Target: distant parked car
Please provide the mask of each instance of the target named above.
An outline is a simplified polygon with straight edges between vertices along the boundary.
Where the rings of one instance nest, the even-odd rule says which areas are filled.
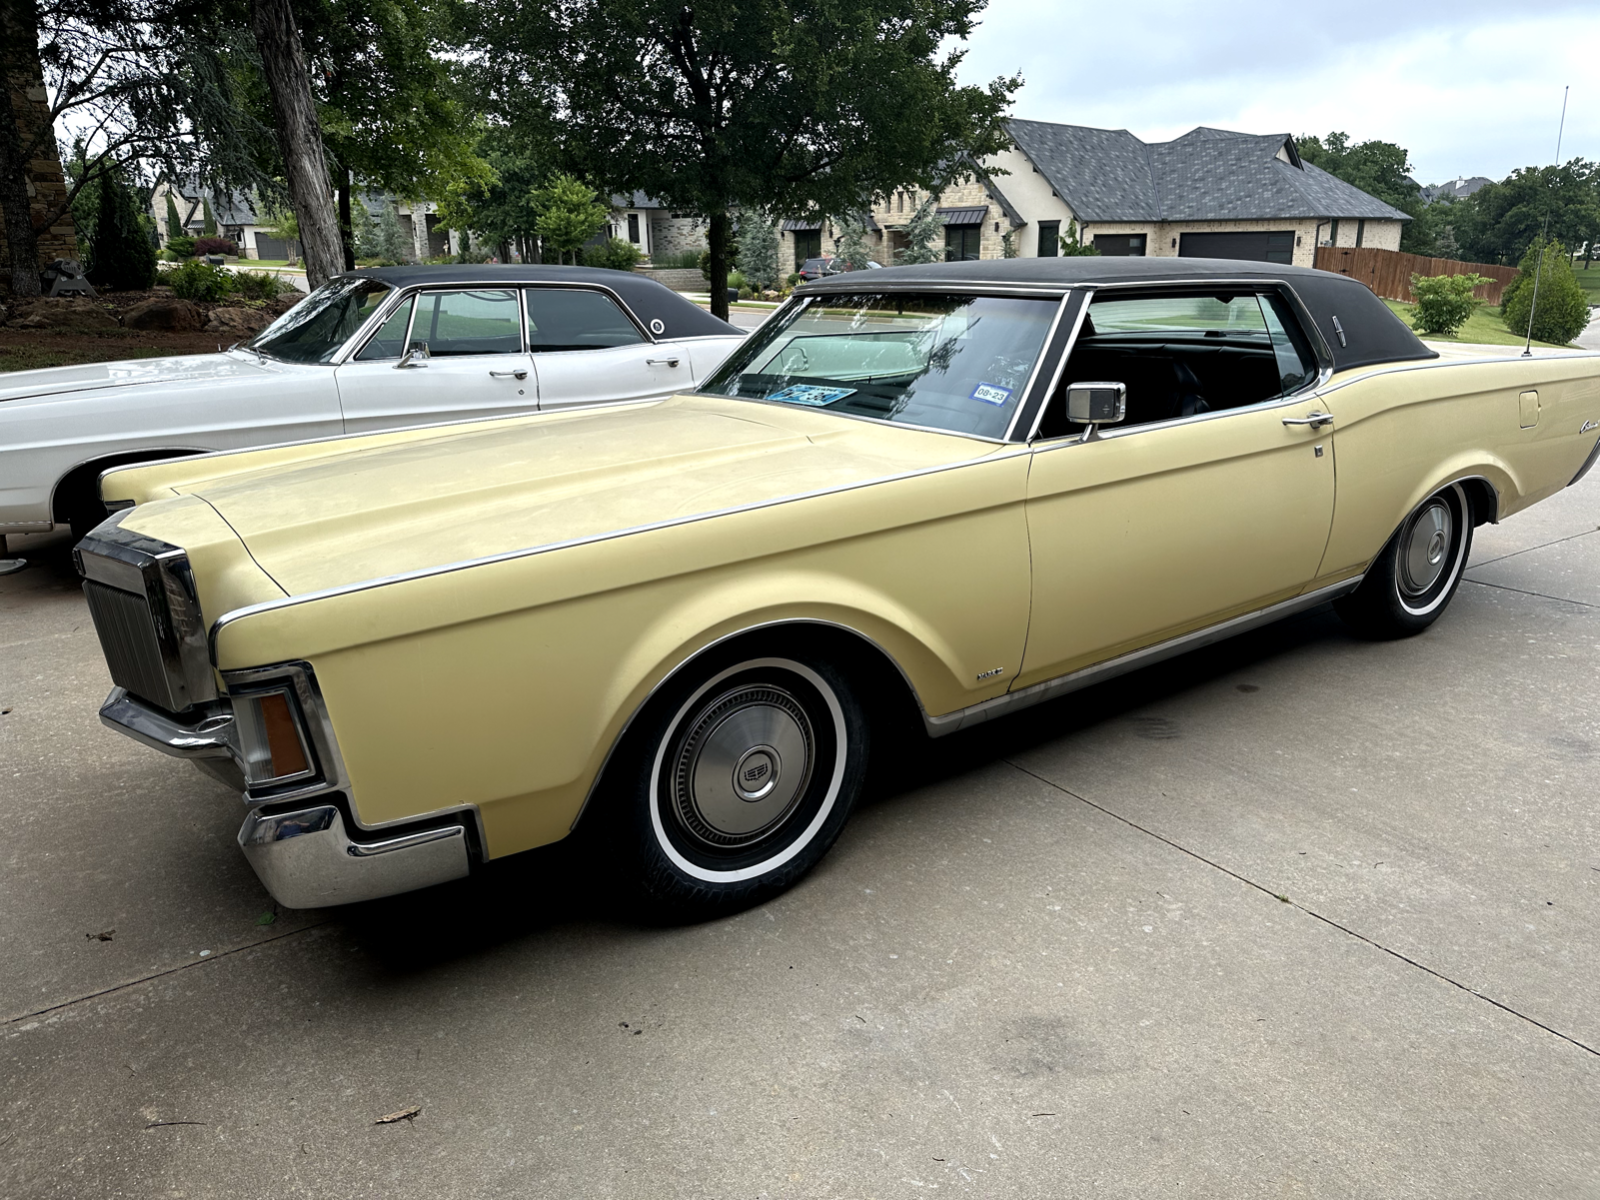
[[[835,266],[837,260],[831,256],[821,256],[806,259],[798,272],[803,282],[813,282],[822,278],[839,272],[839,268]]]
[[[69,523],[79,538],[104,518],[97,477],[109,467],[205,451],[225,450],[615,401],[659,399],[692,388],[742,341],[743,333],[652,280],[626,272],[545,266],[421,266],[356,271],[335,278],[290,310],[250,342],[220,354],[103,363],[0,375],[0,533],[29,533]]]

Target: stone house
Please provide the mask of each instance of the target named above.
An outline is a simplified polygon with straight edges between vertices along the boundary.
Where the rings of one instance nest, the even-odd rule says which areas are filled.
[[[1201,126],[1168,143],[1145,143],[1127,131],[1015,120],[1006,123],[1013,147],[974,166],[939,194],[935,205],[944,225],[946,259],[1003,258],[1008,241],[1016,257],[1056,256],[1060,238],[1072,231],[1106,255],[1212,257],[1312,265],[1318,245],[1361,246],[1398,250],[1405,214],[1300,158],[1288,134],[1250,135]],[[876,260],[890,266],[904,241],[904,228],[925,195],[908,189],[882,199],[872,208],[868,241]],[[835,221],[784,221],[781,256],[785,273],[806,257],[834,251],[840,234]]]
[[[609,238],[619,238],[635,245],[650,260],[672,258],[685,253],[699,254],[708,248],[706,220],[693,215],[672,211],[661,202],[640,191],[611,196],[611,211],[607,224],[593,239],[597,244]]]

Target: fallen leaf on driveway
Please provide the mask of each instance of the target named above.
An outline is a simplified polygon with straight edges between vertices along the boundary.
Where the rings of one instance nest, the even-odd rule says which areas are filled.
[[[97,940],[103,942],[108,942],[113,940],[116,929],[109,929],[96,933],[91,933],[85,934],[86,940]]]
[[[374,1125],[380,1124],[395,1123],[401,1121],[410,1121],[420,1114],[421,1105],[415,1105],[400,1111],[383,1116],[375,1120]]]
[[[267,912],[258,917],[256,924],[258,926],[266,926],[272,924],[275,920],[276,916],[276,912]]]

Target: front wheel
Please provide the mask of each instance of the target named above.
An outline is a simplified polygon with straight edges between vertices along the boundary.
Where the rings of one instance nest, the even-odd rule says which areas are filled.
[[[1415,635],[1430,626],[1444,610],[1457,590],[1472,545],[1473,515],[1470,500],[1461,484],[1451,484],[1428,498],[1412,512],[1369,569],[1359,589],[1334,603],[1336,612],[1355,632],[1370,638],[1390,639]]]
[[[748,657],[706,667],[655,701],[620,773],[618,795],[634,881],[653,913],[670,918],[696,918],[736,911],[782,892],[819,861],[839,834],[861,789],[868,755],[868,723],[848,680],[829,661],[774,657]]]

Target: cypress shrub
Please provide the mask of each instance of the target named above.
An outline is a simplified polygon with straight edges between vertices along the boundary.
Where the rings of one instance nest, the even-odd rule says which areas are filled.
[[[87,272],[93,283],[111,290],[142,290],[153,286],[156,274],[156,249],[142,219],[133,194],[114,172],[101,178],[99,203]]]
[[[1533,307],[1536,273],[1538,295],[1532,330],[1533,339],[1560,345],[1571,343],[1586,327],[1590,317],[1587,294],[1573,272],[1570,255],[1559,242],[1535,240],[1519,264],[1519,275],[1502,293],[1501,316],[1510,331],[1524,337],[1528,332],[1530,311]]]

